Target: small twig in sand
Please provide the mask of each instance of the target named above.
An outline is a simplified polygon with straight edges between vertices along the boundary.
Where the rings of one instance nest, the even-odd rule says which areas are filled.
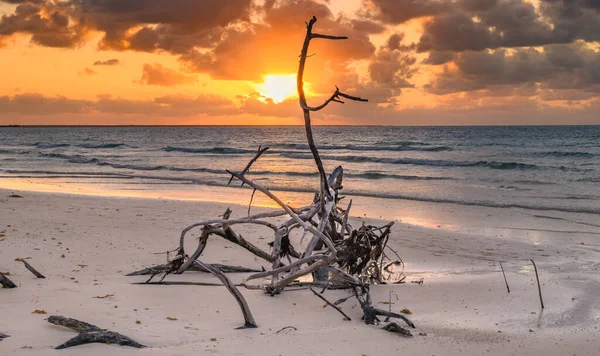
[[[539,295],[540,298],[541,308],[544,309],[544,305],[542,295],[541,287],[538,274],[537,267],[532,258],[531,260],[530,260],[532,263],[533,264],[537,282]]]
[[[420,278],[419,280],[415,281],[411,281],[411,283],[415,283],[421,285],[424,283],[424,278]]]
[[[343,320],[351,321],[351,318],[346,314],[337,306],[330,302],[325,298],[315,291],[314,289],[310,288],[309,288],[314,295],[318,297],[324,301],[330,306],[337,310],[339,313],[343,315],[345,319]]]
[[[295,331],[299,330],[295,327],[293,326],[287,326],[285,327],[284,327],[279,330],[274,334],[276,334],[280,333],[280,332],[285,330],[288,329],[294,329],[294,331]]]
[[[510,293],[510,290],[507,280],[504,269],[503,268],[502,262],[501,261],[499,262],[504,278],[508,293]]]

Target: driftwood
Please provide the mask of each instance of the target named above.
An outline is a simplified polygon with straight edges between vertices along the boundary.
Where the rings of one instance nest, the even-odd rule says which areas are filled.
[[[402,327],[396,323],[392,322],[383,327],[382,329],[391,332],[397,333],[403,336],[407,337],[411,337],[413,336],[411,332],[409,330]]]
[[[16,261],[18,261],[22,262],[27,269],[35,276],[42,279],[47,278],[39,272],[30,264],[24,259],[22,258],[17,258]]]
[[[338,306],[333,303],[330,302],[325,298],[317,292],[314,289],[310,288],[311,292],[322,300],[328,305],[335,309],[336,310],[341,314],[344,316],[345,320],[350,321],[351,321],[351,318],[341,310]]]
[[[540,302],[541,304],[541,308],[544,309],[544,303],[543,301],[541,287],[539,279],[537,267],[533,259],[529,260],[531,261],[534,267],[538,289]]]
[[[232,266],[220,264],[211,264],[209,265],[225,273],[248,273],[261,272],[261,270],[239,266]],[[147,268],[127,274],[126,276],[155,275],[165,272],[168,268],[168,264],[164,264],[156,266]],[[195,271],[199,272],[210,273],[210,271],[204,268],[198,264],[194,263],[186,271]]]
[[[0,283],[3,287],[4,288],[17,288],[17,285],[16,285],[5,275],[0,272]]]
[[[344,104],[343,100],[362,101],[368,100],[342,92],[337,86],[331,96],[320,105],[310,107],[305,96],[303,78],[311,40],[344,40],[348,37],[320,34],[312,31],[317,20],[314,16],[306,25],[306,33],[301,51],[297,79],[299,104],[303,112],[307,142],[319,175],[319,189],[311,205],[300,208],[290,207],[266,187],[252,180],[250,176],[252,166],[268,149],[261,146],[240,173],[226,170],[231,176],[228,185],[236,180],[253,189],[246,217],[232,218],[232,211],[228,208],[221,218],[196,222],[184,228],[179,237],[179,247],[172,251],[175,255],[167,254],[167,263],[135,272],[129,275],[151,275],[146,283],[159,284],[170,284],[162,281],[170,274],[180,274],[186,271],[203,269],[218,277],[238,302],[245,319],[244,327],[255,327],[256,323],[245,300],[237,287],[242,286],[250,290],[263,290],[266,294],[274,296],[292,288],[307,287],[319,287],[325,289],[350,289],[361,305],[365,324],[375,324],[378,315],[401,319],[414,328],[412,322],[402,315],[372,307],[369,291],[370,284],[397,283],[403,280],[402,271],[398,272],[391,267],[404,265],[397,253],[387,246],[391,233],[393,222],[380,227],[364,224],[356,230],[349,221],[352,200],[344,210],[337,205],[343,198],[339,194],[343,187],[344,170],[340,165],[327,175],[312,133],[311,113],[323,109],[332,102]],[[232,269],[206,264],[200,260],[211,237],[219,237],[241,247],[271,266],[267,270],[257,271],[238,285],[231,282],[223,272],[241,272],[240,268]],[[256,225],[272,231],[271,251],[265,251],[244,238],[238,231],[239,225]],[[263,194],[276,203],[281,209],[276,211],[250,215],[250,209],[256,192]],[[198,244],[194,252],[188,255],[185,250],[185,238],[194,228],[199,230]],[[295,247],[294,233],[301,234],[300,245],[307,236],[307,244],[302,251]],[[351,319],[336,306],[343,301],[332,303],[313,290],[316,295],[350,320]],[[284,222],[276,224],[268,219],[288,216]],[[391,251],[395,256],[394,261],[387,256],[386,251]],[[153,277],[161,275],[159,282],[152,282]]]
[[[507,288],[507,292],[510,293],[510,289],[508,284],[505,272],[503,268],[502,262],[500,261],[499,263],[501,268],[501,272],[502,271],[505,282],[505,284]]]
[[[123,346],[128,346],[136,348],[145,348],[145,346],[128,337],[121,334],[103,329],[91,324],[74,319],[61,316],[51,316],[46,320],[52,324],[69,328],[79,333],[80,334],[55,348],[58,349],[63,349],[75,346],[92,343],[113,344],[117,344]]]

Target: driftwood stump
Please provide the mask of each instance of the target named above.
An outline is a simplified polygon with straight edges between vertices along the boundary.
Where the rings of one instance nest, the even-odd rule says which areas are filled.
[[[74,330],[80,334],[58,346],[54,349],[63,349],[75,346],[92,343],[113,344],[124,346],[128,346],[136,348],[145,348],[145,346],[128,337],[116,332],[106,330],[85,322],[74,319],[61,316],[50,316],[47,321],[52,324],[65,327]]]

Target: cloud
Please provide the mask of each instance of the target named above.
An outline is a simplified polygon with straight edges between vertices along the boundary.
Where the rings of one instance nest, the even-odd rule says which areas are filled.
[[[97,74],[98,73],[89,68],[85,68],[82,72],[79,73],[80,76],[92,76]]]
[[[97,66],[112,66],[120,64],[120,63],[119,59],[109,59],[103,61],[101,60],[94,62],[94,65]]]
[[[206,114],[215,116],[222,115],[232,115],[239,114],[240,110],[232,101],[222,97],[211,95],[203,95],[195,97],[177,96],[163,96],[148,100],[133,100],[117,98],[107,95],[99,96],[97,100],[82,100],[63,97],[50,97],[39,94],[22,94],[13,96],[0,96],[0,114],[13,114],[43,116],[62,114],[82,114],[107,113],[123,115],[130,114],[136,114],[150,116],[186,117]]]
[[[412,87],[414,86],[407,81],[418,71],[412,66],[416,63],[416,58],[412,56],[396,50],[382,49],[374,56],[369,65],[368,69],[371,80],[375,83],[382,84],[386,84],[394,88],[403,88]]]
[[[261,76],[272,73],[293,73],[297,71],[298,60],[297,56],[306,31],[305,22],[314,15],[319,19],[314,28],[314,32],[348,36],[349,40],[339,41],[315,40],[311,42],[310,52],[318,54],[308,62],[319,61],[321,68],[329,63],[333,65],[342,65],[349,61],[369,58],[376,50],[369,38],[369,33],[359,31],[359,26],[343,19],[335,19],[326,5],[310,1],[296,1],[279,2],[264,15],[264,22],[225,30],[220,41],[209,51],[194,50],[180,57],[191,70],[208,73],[216,79],[260,81]],[[362,26],[363,31],[372,31]]]
[[[452,10],[452,3],[447,0],[370,0],[377,10],[376,17],[388,24],[401,24],[412,19],[436,15],[448,12]]]
[[[373,21],[365,19],[354,19],[350,21],[350,23],[353,29],[360,32],[371,34],[378,34],[383,32],[387,29],[383,24]]]
[[[322,95],[329,95],[336,83],[342,91],[370,98],[369,105],[335,105],[318,117],[339,119],[343,115],[353,116],[386,117],[402,108],[401,94],[424,90],[424,95],[442,100],[460,95],[476,98],[534,97],[545,102],[591,100],[600,93],[600,58],[596,49],[600,36],[600,2],[593,0],[363,0],[365,6],[356,14],[333,15],[327,0],[239,0],[223,1],[201,0],[1,0],[13,13],[0,17],[0,47],[11,45],[11,36],[27,34],[35,46],[75,48],[91,40],[101,38],[98,44],[100,50],[146,52],[173,56],[186,71],[179,71],[156,64],[144,64],[139,82],[148,85],[171,87],[195,82],[195,73],[206,73],[216,80],[261,81],[264,75],[296,73],[298,63],[298,53],[305,34],[305,22],[314,15],[319,19],[313,31],[350,37],[345,41],[314,40],[311,44],[305,77],[316,94],[311,100],[320,100]],[[100,106],[142,111],[150,108],[157,112],[194,112],[193,108],[183,109],[186,104],[193,105],[206,99],[170,97],[163,102],[147,101],[135,102],[111,98],[92,101],[90,105],[97,111]],[[293,102],[264,104],[264,98],[242,96],[234,103],[222,103],[220,108],[255,115],[277,116],[277,111],[291,115],[295,110]],[[119,64],[119,59],[95,61],[94,66]],[[97,68],[89,66],[80,75],[93,75]]]
[[[147,51],[161,50],[176,53],[189,50],[197,46],[205,46],[211,43],[209,37],[210,33],[237,21],[248,21],[251,7],[251,0],[233,0],[223,1],[201,0],[66,0],[62,1],[48,0],[1,0],[17,6],[14,14],[2,17],[0,21],[0,36],[10,36],[17,33],[32,34],[31,41],[36,44],[51,47],[74,47],[81,43],[90,30],[105,33],[99,45],[102,49],[125,50],[129,49]]]
[[[44,115],[49,115],[67,113],[83,113],[87,112],[91,109],[92,105],[89,101],[65,98],[67,97],[46,97],[40,94],[21,94],[13,96],[0,96],[0,114]]]
[[[450,52],[446,52],[430,51],[427,58],[423,60],[424,65],[425,64],[434,65],[439,65],[448,63],[454,60],[454,53]]]
[[[190,76],[182,74],[172,69],[167,68],[158,63],[153,64],[146,64],[143,66],[142,77],[138,82],[142,84],[164,86],[170,87],[185,84],[191,84],[196,82],[198,79],[194,76]]]
[[[46,7],[48,3],[40,1],[10,1],[10,3],[19,5],[15,8],[15,13],[11,15],[7,15],[0,17],[0,38],[10,36],[19,33],[26,33],[31,34],[31,42],[42,46],[51,47],[74,47],[82,43],[83,37],[83,33],[70,26],[70,19],[64,12],[54,9],[54,6]]]
[[[543,0],[538,9],[528,0],[503,0],[479,2],[462,0],[462,7],[455,7],[432,18],[425,23],[423,33],[417,45],[418,51],[477,51],[485,49],[510,48],[570,43],[578,39],[589,41],[596,41],[600,39],[600,18],[596,2],[589,0],[560,1],[556,0]]]
[[[432,93],[445,95],[450,93],[488,89],[492,89],[496,86],[518,86],[526,84],[539,84],[541,89],[563,90],[576,89],[583,91],[600,93],[600,53],[590,49],[582,42],[571,44],[556,44],[544,46],[541,50],[530,48],[522,48],[511,51],[500,49],[491,51],[455,53],[454,66],[445,66],[443,71],[431,82],[425,86],[426,90]]]

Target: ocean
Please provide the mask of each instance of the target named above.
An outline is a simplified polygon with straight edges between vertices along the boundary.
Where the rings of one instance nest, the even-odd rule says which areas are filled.
[[[386,201],[425,202],[463,206],[589,214],[600,215],[600,126],[467,127],[360,127],[319,126],[314,128],[315,138],[328,172],[342,164],[345,173],[343,193],[355,197],[375,197]],[[228,185],[229,176],[224,169],[241,171],[260,145],[271,147],[253,167],[248,177],[275,191],[310,193],[318,190],[318,175],[305,139],[303,127],[1,127],[0,132],[0,179],[95,186],[100,189],[107,186],[134,191],[190,191]]]

